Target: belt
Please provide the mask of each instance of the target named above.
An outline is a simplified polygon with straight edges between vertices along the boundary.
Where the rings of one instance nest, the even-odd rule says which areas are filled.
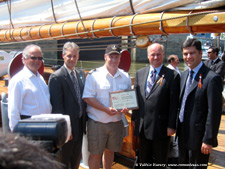
[[[31,116],[24,115],[20,115],[20,118],[23,119],[27,119],[31,117]]]

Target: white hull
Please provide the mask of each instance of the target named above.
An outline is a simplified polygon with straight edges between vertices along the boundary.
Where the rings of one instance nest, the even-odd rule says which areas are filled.
[[[6,75],[8,70],[8,67],[9,63],[0,63],[0,77]]]
[[[0,53],[0,77],[1,77],[7,74],[8,72],[8,66],[13,57],[12,55],[6,52],[1,50]]]

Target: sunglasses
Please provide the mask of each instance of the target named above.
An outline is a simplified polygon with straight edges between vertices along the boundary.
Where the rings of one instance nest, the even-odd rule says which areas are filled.
[[[39,61],[43,60],[43,57],[30,57],[31,60],[39,60]]]

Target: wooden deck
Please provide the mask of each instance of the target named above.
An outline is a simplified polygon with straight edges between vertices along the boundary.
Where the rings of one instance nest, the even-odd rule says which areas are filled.
[[[218,145],[217,147],[213,149],[211,156],[210,155],[209,165],[208,169],[224,169],[225,167],[225,115],[222,115],[220,126],[218,137]]]

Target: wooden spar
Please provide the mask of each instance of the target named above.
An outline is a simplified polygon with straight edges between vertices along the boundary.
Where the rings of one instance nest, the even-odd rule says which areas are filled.
[[[169,12],[161,13],[138,14],[131,16],[120,16],[111,18],[107,18],[92,20],[86,20],[81,23],[81,21],[69,22],[38,26],[19,28],[4,30],[0,30],[0,42],[9,42],[26,41],[46,39],[46,40],[57,39],[62,39],[69,38],[67,39],[104,37],[121,36],[143,35],[166,34],[196,33],[219,33],[224,32],[225,28],[225,10],[221,11],[205,11],[189,13],[190,11]]]

